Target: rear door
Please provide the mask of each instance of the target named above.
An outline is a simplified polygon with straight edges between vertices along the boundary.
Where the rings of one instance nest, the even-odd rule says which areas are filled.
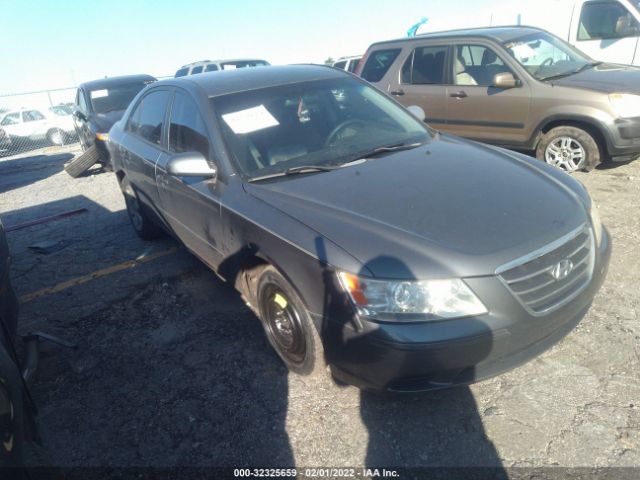
[[[165,129],[165,122],[171,91],[164,88],[154,88],[142,97],[134,108],[125,127],[125,135],[122,142],[122,161],[126,168],[128,179],[136,191],[140,200],[156,211],[160,201],[155,179],[155,173],[156,163],[161,155],[166,152]]]
[[[206,113],[188,92],[176,88],[168,123],[168,153],[160,156],[156,170],[156,179],[165,218],[175,233],[191,251],[212,267],[216,269],[222,258],[220,243],[222,239],[220,194],[221,196],[221,180],[207,180],[197,177],[178,177],[167,174],[167,166],[172,154],[191,152],[201,152],[207,160],[212,160],[213,153],[212,144],[205,120]]]
[[[450,85],[446,87],[447,115],[446,131],[457,135],[503,145],[520,144],[529,140],[526,128],[528,122],[531,97],[531,88],[526,79],[519,77],[503,55],[490,44],[477,41],[455,43],[453,47],[450,77]],[[502,89],[492,86],[495,74],[508,72],[521,81],[518,88]]]
[[[416,46],[403,52],[394,65],[395,70],[390,80],[388,93],[405,106],[418,105],[426,112],[426,122],[437,128],[445,128],[447,115],[446,86],[449,80],[445,66],[448,64],[449,48],[446,43]]]
[[[638,45],[638,38],[640,34],[640,25],[633,13],[629,11],[625,5],[613,0],[592,0],[584,3],[579,13],[579,20],[573,23],[570,38],[570,42],[591,57],[606,62],[629,64],[633,63]]]

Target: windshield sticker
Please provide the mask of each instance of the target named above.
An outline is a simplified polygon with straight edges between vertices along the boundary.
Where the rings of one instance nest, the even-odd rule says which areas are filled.
[[[536,52],[527,44],[520,44],[512,47],[511,49],[516,56],[520,59],[530,58],[536,56]]]
[[[245,134],[279,125],[279,123],[267,109],[263,105],[227,114],[221,116],[235,134]]]
[[[108,90],[106,89],[101,89],[103,90],[99,90],[91,91],[90,94],[92,99],[100,98],[109,96],[108,95]]]

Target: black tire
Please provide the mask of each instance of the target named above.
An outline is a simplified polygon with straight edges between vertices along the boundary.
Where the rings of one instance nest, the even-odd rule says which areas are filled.
[[[163,235],[163,231],[153,220],[147,213],[139,199],[135,189],[125,177],[121,182],[121,186],[125,201],[129,219],[137,235],[142,239],[147,241],[157,239]]]
[[[269,342],[290,371],[300,375],[309,376],[326,376],[327,368],[321,339],[314,325],[304,304],[295,290],[283,276],[273,266],[266,266],[258,280],[256,296],[260,318]]]
[[[61,129],[55,128],[48,131],[46,136],[49,143],[53,145],[60,146],[65,145],[66,135]]]
[[[542,137],[536,149],[536,157],[540,160],[555,166],[569,172],[581,170],[590,171],[594,169],[601,161],[602,157],[599,146],[592,135],[586,131],[577,127],[567,126],[561,126],[552,129]]]
[[[71,177],[76,178],[86,171],[99,160],[99,151],[94,147],[88,148],[88,150],[74,158],[72,161],[65,165],[64,169]]]

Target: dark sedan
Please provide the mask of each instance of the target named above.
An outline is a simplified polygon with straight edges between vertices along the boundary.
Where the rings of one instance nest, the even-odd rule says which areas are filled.
[[[288,66],[212,73],[158,82],[142,91],[110,133],[109,147],[132,225],[141,237],[149,240],[165,230],[179,238],[187,248],[239,290],[260,319],[271,344],[290,370],[303,374],[322,372],[329,363],[336,378],[363,388],[399,391],[418,391],[470,383],[505,371],[534,357],[567,335],[585,314],[605,277],[610,255],[610,240],[584,187],[569,175],[527,157],[432,131],[424,123],[387,96],[347,73],[320,66]]]
[[[107,78],[88,82],[79,85],[76,95],[74,114],[74,124],[82,147],[85,151],[95,146],[99,154],[98,161],[108,169],[111,165],[108,151],[106,147],[106,142],[110,128],[120,119],[131,101],[146,85],[156,81],[154,77],[147,75],[131,75]]]

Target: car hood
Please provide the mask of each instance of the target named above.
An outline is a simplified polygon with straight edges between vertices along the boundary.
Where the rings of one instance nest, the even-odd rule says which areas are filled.
[[[121,119],[125,112],[125,110],[119,110],[115,111],[112,111],[100,114],[95,114],[93,117],[93,121],[98,132],[108,132],[115,123]]]
[[[531,252],[576,229],[588,220],[585,205],[576,193],[532,163],[501,151],[453,137],[444,136],[428,145],[408,151],[398,152],[330,172],[284,177],[266,182],[244,184],[247,192],[303,223],[359,260],[367,274],[387,278],[406,278],[408,269],[415,278],[435,278],[492,275],[497,267]]]
[[[640,93],[640,68],[634,66],[604,63],[579,73],[551,81],[554,84],[567,87],[574,87],[592,90],[607,93]]]

